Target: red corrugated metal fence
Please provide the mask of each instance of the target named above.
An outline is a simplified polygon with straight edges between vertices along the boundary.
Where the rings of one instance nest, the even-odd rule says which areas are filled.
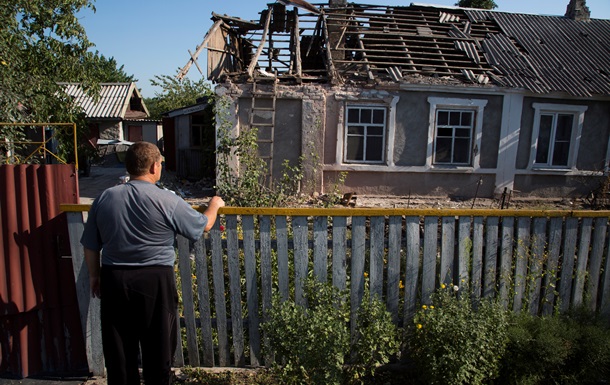
[[[78,177],[74,165],[0,165],[0,342],[1,348],[0,375],[11,375],[25,377],[37,374],[68,374],[85,373],[88,369],[74,281],[66,216],[59,209],[59,203],[78,203]]]

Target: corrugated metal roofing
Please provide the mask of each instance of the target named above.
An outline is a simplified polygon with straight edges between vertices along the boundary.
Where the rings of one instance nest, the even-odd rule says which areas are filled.
[[[87,361],[74,280],[66,215],[60,211],[59,203],[78,203],[78,180],[74,165],[0,165],[0,279],[0,343],[2,358],[0,362],[0,373],[24,377],[42,373],[87,373]]]
[[[610,20],[592,19],[588,21],[577,21],[564,17],[517,14],[487,11],[472,11],[467,10],[466,14],[474,21],[487,18],[496,22],[503,34],[486,38],[483,45],[491,60],[507,78],[510,85],[525,88],[538,93],[555,92],[566,92],[575,96],[610,95]]]
[[[74,98],[76,103],[83,108],[84,112],[88,118],[109,119],[123,119],[129,106],[131,97],[135,92],[139,94],[134,83],[104,83],[100,84],[99,99],[92,97],[85,92],[80,84],[70,83],[64,83],[66,93]]]

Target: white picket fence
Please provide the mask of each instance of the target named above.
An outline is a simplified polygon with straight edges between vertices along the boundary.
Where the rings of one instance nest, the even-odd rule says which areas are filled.
[[[584,305],[610,318],[610,273],[610,249],[608,245],[608,211],[576,211],[369,209],[326,209],[232,208],[221,208],[221,219],[208,234],[193,245],[180,236],[178,240],[178,263],[183,305],[182,316],[186,333],[187,357],[183,357],[181,348],[177,349],[176,366],[265,366],[261,348],[264,338],[260,329],[274,292],[304,305],[304,283],[310,276],[349,291],[352,317],[363,299],[366,283],[371,294],[383,299],[396,324],[408,324],[419,306],[428,303],[431,295],[441,283],[456,285],[473,297],[496,297],[509,309],[545,315],[557,310],[563,312],[574,306]],[[87,205],[65,205],[61,208],[68,213],[75,274],[82,318],[93,372],[103,370],[97,318],[98,304],[89,298],[88,279],[78,241],[83,228],[82,211],[89,210]]]

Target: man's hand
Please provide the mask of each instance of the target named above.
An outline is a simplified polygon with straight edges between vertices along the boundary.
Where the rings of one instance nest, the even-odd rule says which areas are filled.
[[[101,298],[100,283],[100,277],[90,277],[90,282],[91,296],[94,298]]]
[[[89,277],[91,293],[92,297],[97,298],[101,298],[100,281],[100,260],[101,256],[99,251],[91,250],[87,248],[84,248],[85,259],[89,273]]]
[[[216,220],[218,211],[220,208],[225,206],[225,203],[222,198],[218,196],[214,196],[210,201],[207,208],[203,214],[207,217],[208,221],[204,231],[209,231],[213,226]]]

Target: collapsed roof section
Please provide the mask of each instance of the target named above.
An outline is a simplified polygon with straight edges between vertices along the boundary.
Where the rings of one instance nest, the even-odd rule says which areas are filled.
[[[528,15],[414,4],[407,7],[349,4],[337,7],[320,6],[321,13],[299,13],[299,9],[289,10],[282,4],[274,3],[261,13],[260,21],[250,21],[224,15],[213,14],[214,25],[178,77],[184,76],[203,48],[208,48],[208,79],[217,83],[229,77],[236,81],[246,81],[255,76],[277,77],[280,82],[326,82],[334,84],[353,83],[431,83],[491,85],[526,89],[536,93],[565,92],[579,96],[610,95],[610,20],[577,21],[562,17]]]

